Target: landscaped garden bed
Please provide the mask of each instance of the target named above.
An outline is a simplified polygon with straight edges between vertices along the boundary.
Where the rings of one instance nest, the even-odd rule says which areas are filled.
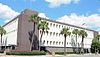
[[[10,55],[46,55],[46,52],[8,52],[5,54]]]
[[[81,54],[77,52],[78,53],[74,52],[66,52],[66,54]],[[62,55],[65,53],[63,52],[55,52],[55,54]]]

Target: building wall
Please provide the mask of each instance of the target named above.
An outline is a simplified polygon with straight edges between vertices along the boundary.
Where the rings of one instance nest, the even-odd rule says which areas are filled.
[[[34,34],[32,33],[34,29],[33,30],[34,26],[34,23],[33,22],[29,22],[28,20],[30,15],[38,12],[32,11],[24,10],[26,11],[23,11],[19,17],[18,28],[18,33],[17,37],[18,35],[17,45],[16,49],[19,51],[30,51],[30,45],[33,37],[34,41],[33,39],[33,50],[38,50],[39,41],[38,40],[39,37],[37,36],[39,35],[38,33],[37,24],[36,26],[35,30],[36,28],[35,33],[36,31],[35,36],[36,37],[31,36]]]
[[[79,28],[68,25],[58,23],[50,21],[51,20],[45,20],[44,18],[44,21],[46,21],[50,24],[48,25],[50,29],[49,28],[48,33],[44,33],[42,39],[42,45],[40,46],[44,46],[48,47],[46,46],[53,47],[64,47],[64,36],[60,34],[60,31],[64,28],[69,28],[70,33],[71,32],[75,29],[83,30],[81,29],[83,28]],[[71,36],[67,36],[66,41],[66,47],[70,48],[70,47],[74,48],[75,47],[81,47],[81,43],[82,39],[81,36],[78,36],[77,40],[78,44],[78,46],[75,45],[76,41],[75,37],[76,39],[75,35],[71,34]],[[84,39],[84,48],[86,48],[90,49],[91,48],[92,40],[94,37],[94,33],[96,32],[92,31],[89,30],[85,29],[83,29],[87,32],[88,36],[85,38]],[[41,35],[41,30],[39,30],[39,39]]]
[[[18,18],[14,18],[16,19],[14,20],[10,23],[6,25],[3,27],[6,31],[6,35],[4,35],[2,39],[3,39],[3,47],[5,45],[5,41],[7,37],[7,45],[6,43],[7,46],[12,45],[17,45],[17,37],[18,25]]]
[[[25,10],[17,17],[15,17],[17,18],[11,21],[13,22],[10,22],[3,26],[4,28],[7,32],[7,33],[4,37],[3,35],[3,40],[4,42],[6,37],[7,39],[7,45],[11,44],[12,45],[16,45],[16,50],[21,51],[30,51],[30,47],[31,39],[34,38],[33,49],[34,50],[38,50],[39,43],[41,34],[41,30],[38,30],[37,27],[39,25],[36,25],[36,28],[35,37],[32,37],[32,32],[34,29],[33,30],[34,26],[34,23],[30,22],[28,22],[29,17],[32,13],[33,14],[38,12],[34,11],[26,9],[27,10]],[[42,40],[42,45],[40,46],[46,47],[47,50],[56,51],[59,49],[60,52],[63,48],[64,46],[64,36],[60,34],[60,31],[65,27],[71,29],[68,31],[72,32],[72,30],[77,29],[81,30],[85,28],[83,28],[79,27],[68,24],[66,24],[59,22],[54,21],[47,19],[41,19],[47,21],[49,24],[50,31],[49,29],[47,34],[46,31],[43,35]],[[92,39],[99,33],[97,32],[92,30],[86,29],[85,30],[88,34],[88,38],[87,36],[84,40],[84,48],[86,48],[90,49],[91,47]],[[75,35],[71,34],[71,36],[67,36],[66,43],[67,50],[71,51],[75,50],[73,48],[77,47],[75,45],[76,41],[75,39]],[[81,47],[81,41],[82,39],[79,35],[78,37],[78,41],[77,39],[78,43],[78,47]],[[9,25],[10,24],[12,25]]]

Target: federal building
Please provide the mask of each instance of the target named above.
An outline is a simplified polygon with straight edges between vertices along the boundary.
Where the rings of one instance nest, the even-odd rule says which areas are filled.
[[[32,40],[32,38],[34,38],[33,43],[33,51],[35,50],[39,50],[39,43],[41,34],[41,30],[38,30],[37,27],[40,22],[36,25],[35,30],[36,28],[35,33],[35,37],[32,37],[32,34],[34,33],[32,33],[34,26],[33,27],[34,23],[33,22],[29,22],[28,20],[30,15],[35,13],[39,13],[37,11],[29,10],[30,9],[25,9],[25,10],[21,12],[22,13],[4,25],[3,26],[3,27],[6,31],[7,32],[6,35],[3,35],[2,44],[2,50],[6,45],[6,49],[9,50],[24,51],[30,51],[30,44]],[[84,49],[89,52],[90,52],[90,50],[93,38],[97,35],[98,35],[98,32],[93,30],[88,29],[73,25],[73,24],[62,23],[57,21],[49,20],[51,19],[42,18],[41,22],[42,21],[44,21],[48,22],[49,26],[48,24],[49,28],[48,33],[45,32],[43,35],[42,39],[41,50],[47,50],[53,52],[51,51],[56,52],[63,52],[64,50],[63,51],[64,45],[64,36],[60,34],[60,31],[64,28],[69,28],[70,33],[71,32],[75,29],[84,30],[87,32],[88,36],[85,38],[84,39]],[[71,36],[67,36],[66,41],[66,46],[67,52],[74,52],[76,48],[76,47],[81,48],[81,40],[82,40],[81,36],[78,36],[77,41],[78,45],[77,46],[75,45],[76,41],[75,35],[73,34],[69,35]]]

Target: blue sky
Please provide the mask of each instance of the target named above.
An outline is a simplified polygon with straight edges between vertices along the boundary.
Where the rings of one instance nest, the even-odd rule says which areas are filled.
[[[82,23],[86,23],[84,27],[90,29],[100,31],[100,25],[99,27],[100,19],[100,0],[0,0],[1,7],[0,8],[0,12],[1,10],[0,15],[1,15],[0,18],[0,24],[1,26],[8,22],[8,21],[12,19],[19,14],[25,9],[30,9],[36,11],[38,11],[40,14],[42,16],[46,18],[47,18],[58,21],[66,23],[69,23],[74,25],[81,26]],[[8,8],[10,9],[7,9]]]

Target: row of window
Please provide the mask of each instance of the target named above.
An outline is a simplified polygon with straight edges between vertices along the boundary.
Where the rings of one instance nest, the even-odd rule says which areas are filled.
[[[65,42],[53,41],[47,41],[45,40],[41,43],[49,45],[48,44],[52,45],[50,44],[57,45],[63,45],[64,43]],[[65,44],[70,45],[76,46],[75,45],[75,43],[68,42]],[[82,45],[80,44],[78,43],[78,45]]]
[[[47,24],[51,27],[62,28],[68,28],[72,30],[72,29],[76,29],[74,28],[72,28],[68,26],[60,25],[51,23]]]
[[[17,30],[13,30],[9,32],[6,33],[8,34],[16,31]]]
[[[64,36],[62,34],[54,32],[51,32],[47,31],[49,32],[44,31],[44,33],[42,34],[47,35],[53,36],[51,35],[56,36]],[[68,37],[76,37],[74,36],[76,35],[72,34]],[[40,35],[42,33],[41,29],[40,31]],[[80,37],[79,35],[78,37]]]
[[[49,32],[44,31],[44,36],[45,34],[49,35],[47,34],[59,36],[58,35],[60,36],[62,34],[54,32],[51,32],[47,31]],[[41,29],[40,31],[40,35],[42,33]]]

